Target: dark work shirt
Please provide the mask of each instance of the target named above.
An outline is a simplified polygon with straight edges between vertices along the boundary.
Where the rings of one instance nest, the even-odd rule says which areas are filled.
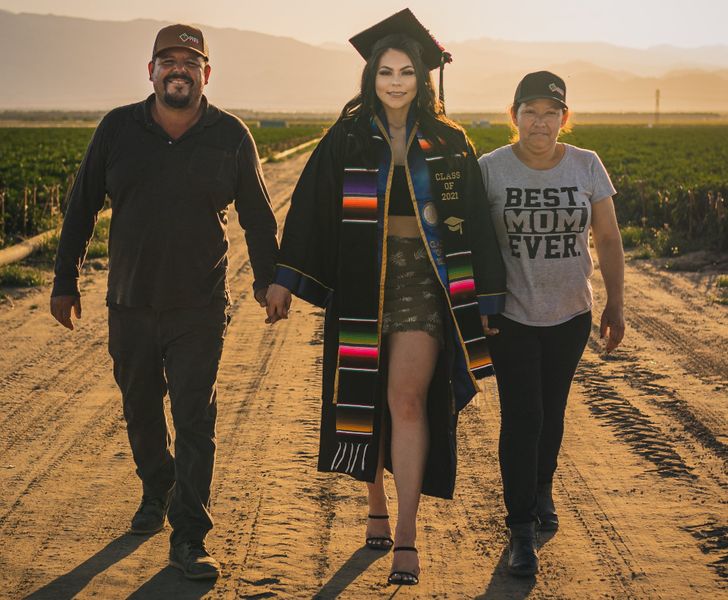
[[[395,165],[390,189],[389,210],[389,215],[400,216],[415,216],[414,209],[404,167],[403,165]]]
[[[178,139],[174,140],[151,118],[152,94],[146,101],[115,109],[106,115],[97,128],[77,174],[64,219],[56,261],[53,295],[79,295],[78,277],[97,216],[107,195],[111,199],[112,213],[109,244],[109,269],[107,303],[131,307],[148,306],[158,309],[206,306],[216,297],[227,297],[227,214],[229,204],[233,202],[244,230],[254,277],[253,289],[265,288],[271,281],[278,249],[276,235],[277,229],[255,144],[249,130],[238,118],[211,105],[202,97],[202,118]]]

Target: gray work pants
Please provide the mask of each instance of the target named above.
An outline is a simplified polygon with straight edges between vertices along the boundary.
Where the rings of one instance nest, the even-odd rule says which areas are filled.
[[[213,525],[210,510],[210,491],[214,468],[216,445],[216,378],[228,320],[225,299],[215,299],[210,305],[200,308],[173,309],[161,311],[148,308],[109,307],[109,351],[113,360],[115,378],[122,394],[124,415],[133,456],[145,495],[161,497],[175,486],[168,517],[173,530],[172,543],[194,539],[202,540]],[[175,430],[174,457],[171,452],[171,438],[163,408],[163,398],[169,392],[171,411]]]

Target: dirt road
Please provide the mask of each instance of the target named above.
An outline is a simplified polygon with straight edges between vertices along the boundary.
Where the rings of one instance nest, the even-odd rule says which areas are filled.
[[[188,582],[165,563],[169,531],[145,539],[124,533],[140,496],[106,348],[105,271],[88,269],[83,277],[84,317],[72,334],[53,324],[46,310],[48,289],[41,289],[0,307],[0,597],[5,598],[335,598],[626,598],[728,598],[728,309],[706,299],[707,278],[661,272],[645,265],[627,268],[628,328],[625,344],[611,357],[602,357],[594,335],[577,375],[568,411],[566,436],[555,488],[563,528],[541,544],[542,573],[535,580],[515,581],[504,572],[506,542],[497,458],[498,409],[493,380],[462,414],[459,442],[460,472],[454,501],[422,500],[419,540],[422,574],[418,588],[397,590],[384,584],[392,557],[363,549],[366,505],[362,486],[345,477],[316,473],[322,312],[296,301],[291,319],[272,328],[264,326],[262,313],[250,297],[251,275],[239,228],[233,223],[231,283],[236,303],[220,371],[219,452],[213,494],[216,526],[208,538],[210,548],[223,563],[224,575],[216,584]],[[277,214],[282,217],[305,155],[265,167]],[[597,274],[594,285],[598,308],[603,305],[603,289]]]

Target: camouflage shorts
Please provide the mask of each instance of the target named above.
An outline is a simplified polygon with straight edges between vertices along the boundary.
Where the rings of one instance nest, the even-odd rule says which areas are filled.
[[[430,334],[442,345],[444,341],[443,334],[443,293],[425,247],[419,238],[411,238],[390,236],[387,240],[387,267],[385,285],[382,330],[383,334],[407,331],[424,331]]]

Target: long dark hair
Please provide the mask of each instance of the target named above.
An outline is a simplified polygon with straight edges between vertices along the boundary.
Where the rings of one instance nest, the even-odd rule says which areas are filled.
[[[369,128],[370,119],[380,111],[382,105],[376,93],[375,81],[381,57],[387,50],[394,49],[406,53],[414,67],[417,83],[417,93],[410,110],[414,110],[416,118],[424,135],[437,147],[459,148],[462,144],[463,136],[467,140],[464,130],[445,115],[442,105],[436,94],[432,78],[422,59],[422,47],[418,42],[403,34],[393,34],[383,38],[376,43],[362,73],[359,93],[344,106],[339,118],[355,120],[354,133],[358,146],[366,152],[372,143]]]

